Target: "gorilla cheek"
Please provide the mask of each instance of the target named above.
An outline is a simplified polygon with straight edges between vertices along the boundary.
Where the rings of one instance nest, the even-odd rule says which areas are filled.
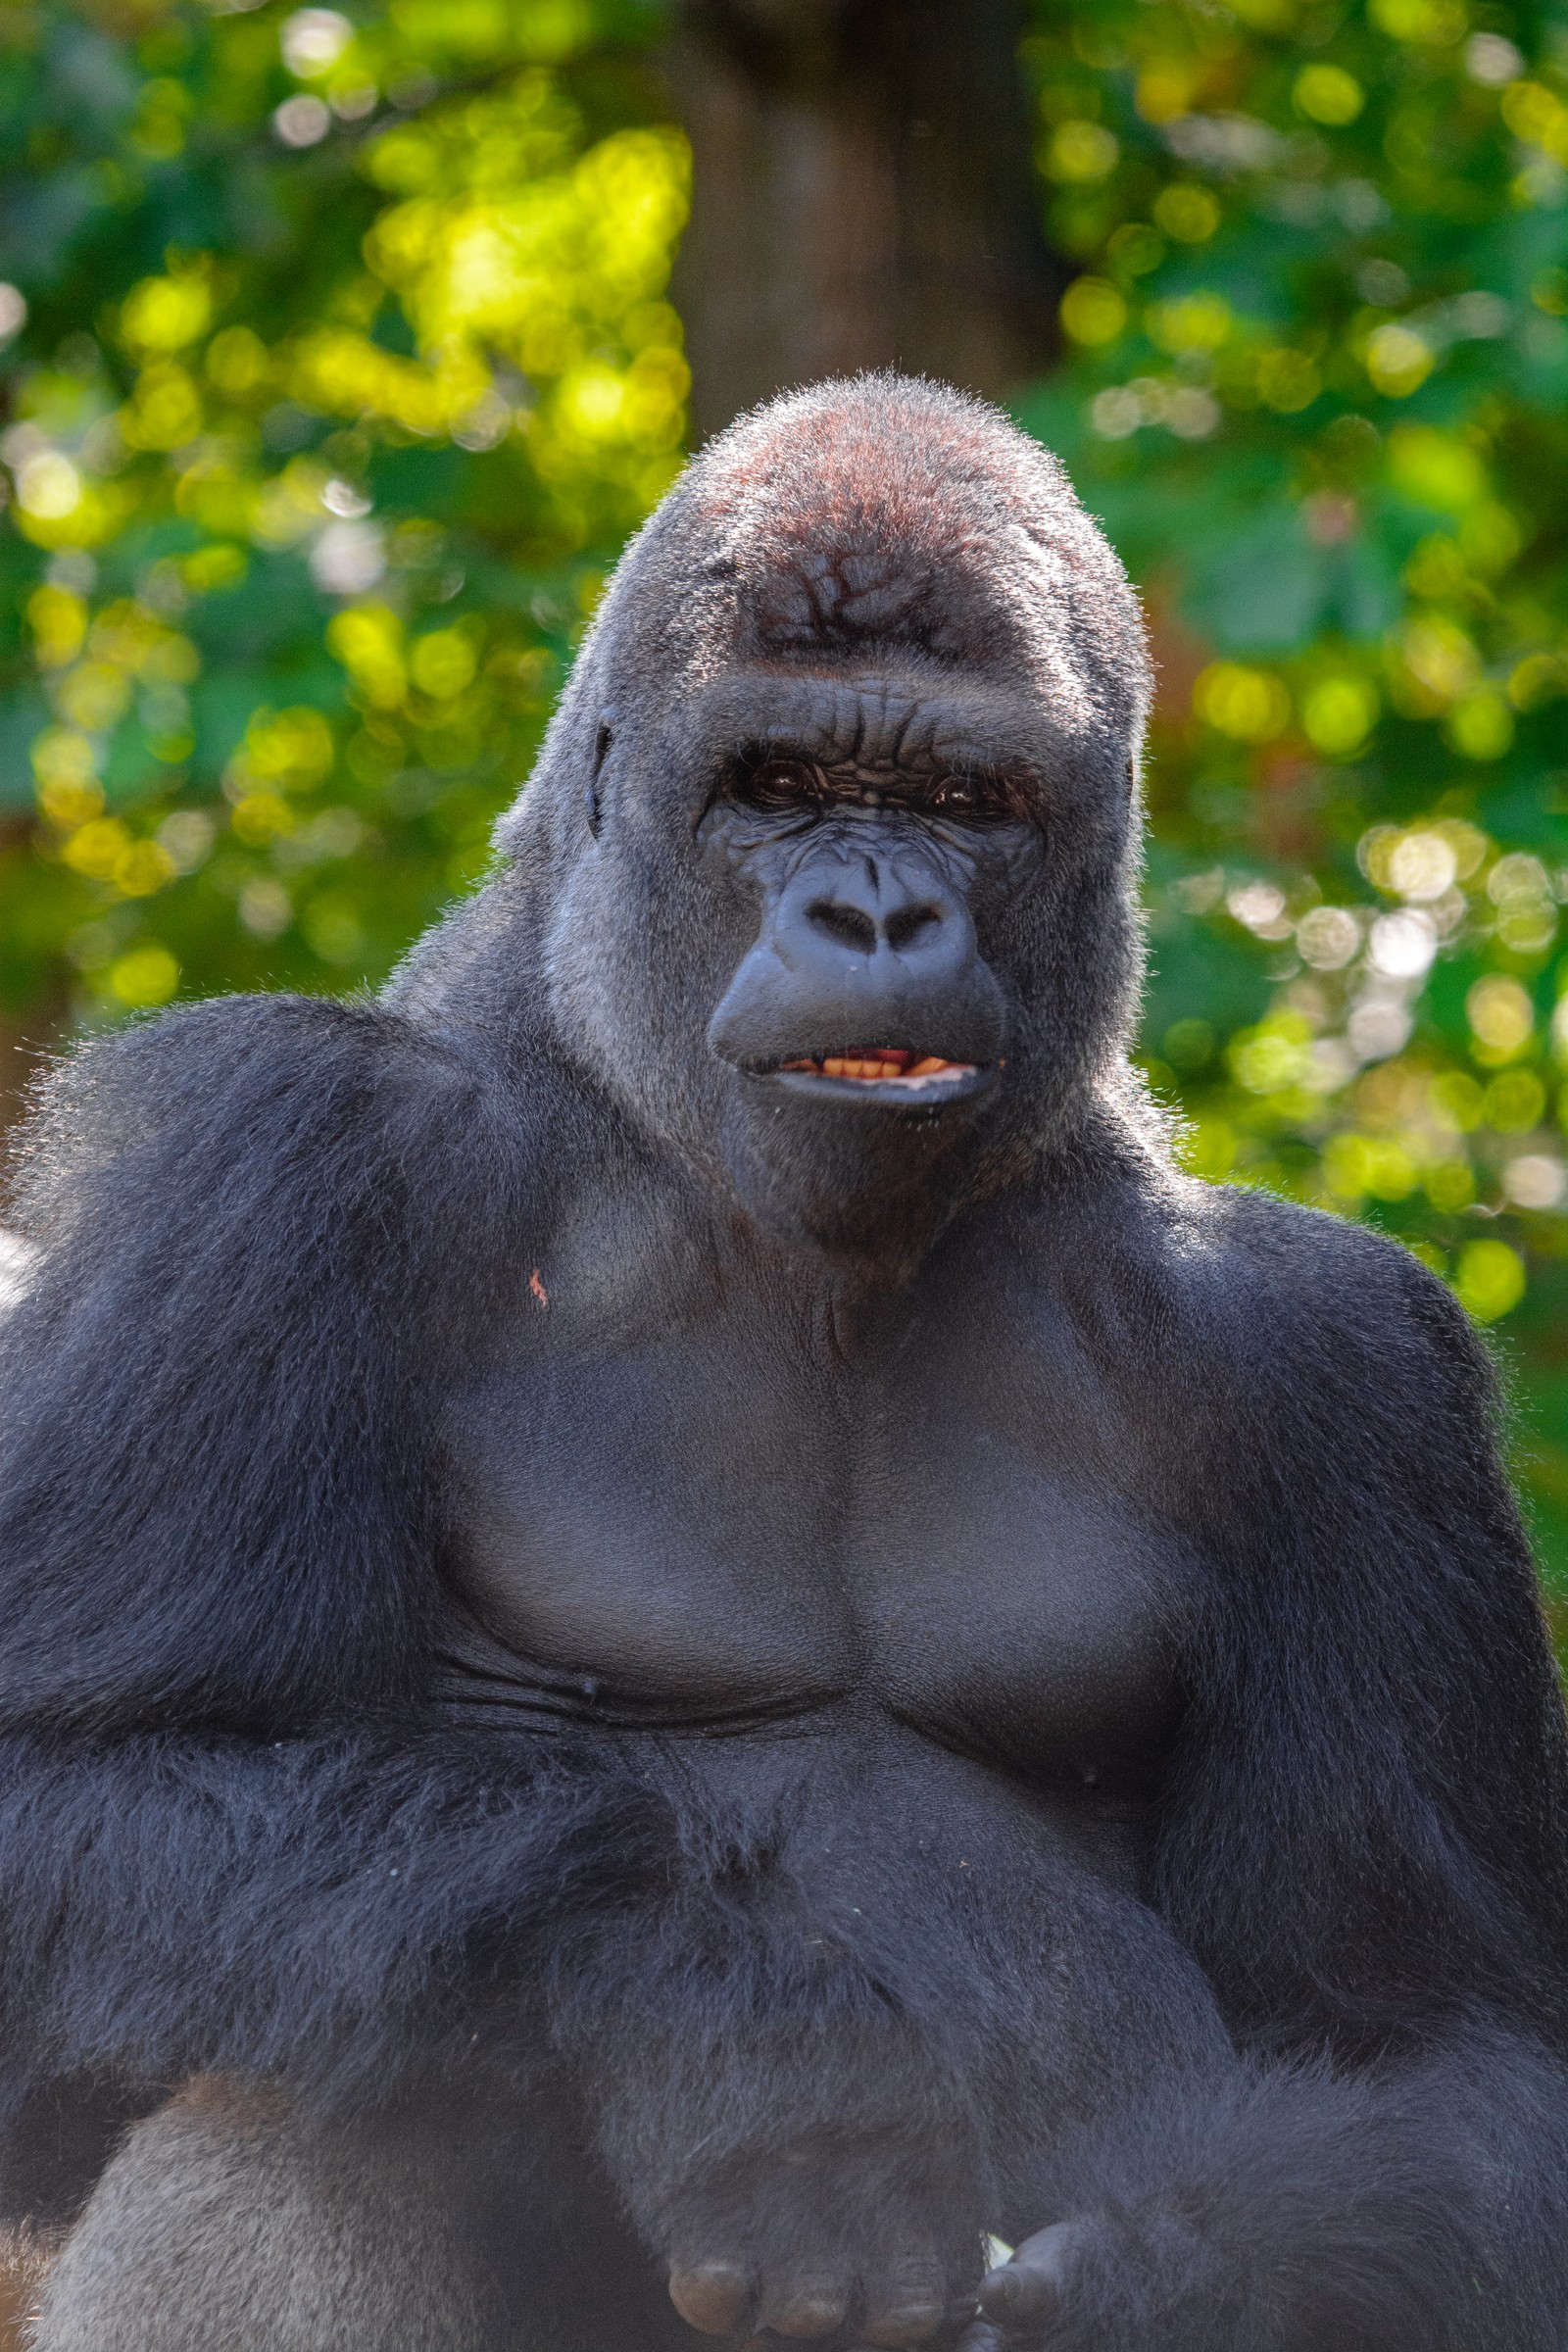
[[[727,942],[715,928],[708,902],[680,894],[677,877],[649,872],[633,856],[603,842],[577,863],[559,893],[546,937],[545,966],[550,1004],[563,1040],[608,1090],[655,1133],[710,1163],[725,1076],[706,1049],[703,1028],[706,1011],[722,992],[747,942],[743,928]]]

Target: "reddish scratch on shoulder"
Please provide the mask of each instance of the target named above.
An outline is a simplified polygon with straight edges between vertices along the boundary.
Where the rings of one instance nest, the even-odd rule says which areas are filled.
[[[548,1309],[550,1303],[548,1292],[542,1279],[539,1267],[535,1266],[530,1273],[528,1288],[542,1308]]]

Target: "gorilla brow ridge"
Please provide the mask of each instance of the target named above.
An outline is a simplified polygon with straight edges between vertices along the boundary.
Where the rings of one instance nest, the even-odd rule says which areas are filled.
[[[758,759],[797,758],[830,769],[861,769],[871,781],[876,773],[927,776],[953,772],[1013,785],[1041,798],[1052,757],[1060,747],[1039,713],[1004,691],[945,676],[868,679],[737,671],[698,701],[694,733],[707,737],[705,764],[714,779]],[[759,710],[770,702],[777,715],[758,726]]]

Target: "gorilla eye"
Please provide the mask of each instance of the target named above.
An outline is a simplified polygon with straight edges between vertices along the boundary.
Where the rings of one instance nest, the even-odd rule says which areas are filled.
[[[790,810],[820,803],[826,796],[826,783],[821,770],[812,762],[796,758],[775,757],[764,760],[740,777],[735,796],[750,807],[767,810]]]
[[[975,824],[999,823],[1016,817],[1020,812],[1016,795],[999,780],[953,772],[939,780],[925,795],[922,805],[926,812]]]

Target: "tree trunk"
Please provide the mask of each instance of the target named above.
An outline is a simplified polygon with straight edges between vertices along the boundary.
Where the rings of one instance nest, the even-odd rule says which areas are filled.
[[[685,0],[667,57],[673,97],[691,137],[695,164],[694,207],[675,284],[693,368],[693,430],[702,438],[775,390],[825,374],[893,365],[995,395],[1037,371],[1052,354],[1058,276],[1043,241],[1030,164],[1030,125],[1016,59],[1021,16],[1015,0]]]

